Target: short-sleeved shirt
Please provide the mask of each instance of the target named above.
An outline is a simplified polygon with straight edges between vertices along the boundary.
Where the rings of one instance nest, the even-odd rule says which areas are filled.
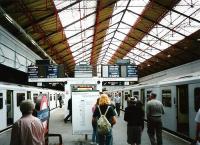
[[[41,121],[37,118],[31,115],[27,115],[18,120],[13,126],[12,130],[11,139],[10,145],[43,145],[45,144],[44,135],[44,128]]]
[[[200,123],[200,109],[199,109],[196,115],[195,120],[196,123]]]
[[[148,117],[161,117],[162,114],[164,114],[164,111],[162,103],[158,100],[154,99],[151,100],[147,102],[146,111]]]
[[[115,96],[114,98],[114,102],[117,103],[121,103],[121,97],[119,96]]]
[[[106,111],[108,106],[109,106],[109,108],[107,112],[106,117],[111,124],[112,124],[112,117],[115,116],[116,116],[116,114],[113,108],[114,107],[112,107],[109,105],[102,105],[104,106],[99,106],[99,107],[101,111],[102,115],[104,115]],[[93,117],[96,118],[100,118],[100,113],[98,108],[96,108],[93,114]]]

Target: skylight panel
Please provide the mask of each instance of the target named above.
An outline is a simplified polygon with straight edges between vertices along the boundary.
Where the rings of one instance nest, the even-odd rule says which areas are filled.
[[[113,14],[112,19],[111,17],[110,25],[112,25],[116,23],[120,22],[121,18],[123,14],[123,12],[120,13],[116,15]]]
[[[119,32],[116,32],[115,34],[115,38],[119,39],[120,40],[125,40],[123,39],[127,36],[126,35]]]
[[[115,44],[116,42],[114,44],[110,44],[110,48],[111,48],[116,51],[118,47],[118,45]],[[114,44],[115,44],[115,45]],[[114,53],[114,52],[113,52]]]
[[[110,34],[106,36],[105,40],[108,40],[114,36],[114,33],[110,33]]]
[[[124,22],[132,26],[137,19],[139,17],[137,16],[132,13],[128,11],[126,11],[124,16],[122,20]],[[130,18],[131,18],[131,19],[130,20]],[[126,25],[126,27],[127,27],[127,26]],[[130,28],[129,27],[129,29],[130,29]]]
[[[138,43],[134,49],[133,53],[140,56],[145,57],[143,58],[147,59],[153,56],[150,55],[155,55],[161,51],[162,51],[170,47],[185,38],[185,36],[189,36],[190,35],[196,31],[199,30],[199,24],[197,21],[187,18],[190,17],[197,18],[199,19],[200,15],[200,11],[199,7],[200,3],[198,0],[190,1],[190,2],[182,0],[178,5],[184,5],[185,7],[180,6],[176,6],[174,9],[177,11],[181,12],[183,15],[177,13],[173,11],[169,12],[161,21],[160,24],[156,25],[149,33],[151,35],[146,35],[141,41],[145,43]],[[138,48],[144,50],[146,53],[140,51],[135,49]],[[141,57],[137,59],[142,62],[144,61]],[[187,4],[189,3],[193,3],[193,6],[189,5]],[[127,56],[131,56],[130,52]],[[183,16],[185,15],[189,16],[187,17]],[[160,26],[163,25],[167,27]],[[135,56],[136,60],[137,56]]]
[[[113,38],[111,44],[115,44],[116,45],[115,48],[112,46],[116,51],[120,45],[125,38],[126,36],[126,34],[128,34],[131,28],[130,26],[134,25],[134,24],[138,18],[138,16],[134,15],[133,14],[129,12],[125,9],[127,5],[128,5],[128,9],[133,11],[135,10],[138,12],[136,13],[141,13],[144,9],[148,2],[148,0],[142,0],[126,1],[120,0],[120,2],[119,0],[115,6],[113,14],[114,15],[121,11],[123,11],[123,12],[113,17],[111,21],[110,25],[115,24],[117,22],[119,22],[119,24],[116,24],[115,27],[116,27],[115,30],[114,40]],[[116,52],[110,52],[113,54]],[[105,56],[107,57],[107,52]],[[118,30],[116,30],[117,28],[118,26]],[[107,31],[111,31],[110,29]],[[121,33],[119,32],[123,32],[123,34]],[[129,8],[130,5],[131,8]],[[119,39],[118,40],[118,41],[115,40]],[[124,23],[121,22],[123,21]],[[110,46],[107,47],[109,48]],[[123,14],[124,12],[124,16]],[[122,17],[123,15],[123,19]],[[110,49],[106,49],[108,50]],[[103,57],[102,59],[104,59]],[[128,4],[129,3],[129,6]],[[124,24],[125,23],[127,24]],[[119,41],[120,40],[122,41]],[[114,42],[115,41],[117,42]]]
[[[114,47],[111,48],[109,49],[108,49],[109,54],[112,54],[115,52],[114,50],[115,50]],[[113,46],[113,45],[112,45]]]
[[[123,23],[120,23],[119,27],[118,28],[119,31],[121,31],[126,34],[130,31],[131,27]]]
[[[110,26],[107,32],[107,34],[111,33],[111,32],[115,31],[118,25],[118,23],[114,24],[116,23],[112,23],[115,25],[110,24]]]
[[[191,8],[199,8],[200,2],[199,0],[193,0],[189,1],[185,0],[181,0],[175,8],[175,10],[176,10],[182,13],[186,13],[185,12],[186,9],[190,14],[191,12],[189,11],[193,9]]]
[[[90,47],[91,47],[91,45],[87,46],[86,45],[92,42],[93,38],[92,37],[88,38],[89,36],[93,35],[94,31],[95,15],[97,14],[92,14],[94,11],[95,13],[97,1],[93,1],[85,0],[86,1],[82,1],[74,5],[67,9],[60,12],[59,15],[62,25],[65,29],[65,32],[64,30],[67,40],[68,38],[68,43],[69,43],[71,47],[73,44],[77,44],[72,47],[70,48],[73,53],[71,54],[77,58],[75,60],[79,59],[75,56],[80,53],[80,55],[78,57],[83,57],[92,52],[88,51],[84,51],[87,49]],[[54,0],[57,9],[61,9],[75,2],[76,1],[66,1],[62,2],[58,1]],[[79,42],[78,44],[75,43]],[[82,51],[82,55],[81,53]]]

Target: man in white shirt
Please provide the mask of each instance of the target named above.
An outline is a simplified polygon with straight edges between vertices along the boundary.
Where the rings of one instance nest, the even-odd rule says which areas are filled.
[[[114,98],[115,105],[118,116],[120,116],[120,110],[121,98],[119,94],[120,93],[116,93],[115,97]]]

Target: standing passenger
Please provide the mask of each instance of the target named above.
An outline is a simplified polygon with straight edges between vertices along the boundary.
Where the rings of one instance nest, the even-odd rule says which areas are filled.
[[[120,110],[121,98],[119,94],[120,93],[116,93],[116,96],[114,98],[115,105],[118,116],[120,116]]]
[[[92,121],[93,132],[92,137],[92,142],[95,143],[95,142],[98,143],[98,139],[97,130],[97,122],[96,121]],[[99,99],[101,98],[98,98],[95,105],[93,106],[92,110],[93,114],[99,104]]]
[[[72,99],[71,97],[68,101],[68,106],[69,114],[65,117],[64,121],[66,124],[68,120],[71,116],[71,123],[72,121]]]
[[[62,108],[63,100],[62,101],[62,96],[59,94],[58,98],[59,102],[60,108]]]
[[[141,139],[142,131],[144,127],[144,109],[143,111],[142,106],[139,101],[134,97],[130,97],[128,103],[128,107],[125,108],[124,120],[127,121],[127,142],[132,145],[140,145],[141,143]]]
[[[116,122],[116,120],[115,115],[116,115],[113,108],[108,106],[110,105],[110,101],[107,95],[106,94],[102,94],[99,101],[99,109],[96,109],[94,112],[92,121],[95,122],[100,118],[100,110],[102,114],[105,114],[106,110],[107,110],[106,117],[109,122],[110,122],[110,123],[112,127]],[[112,145],[112,130],[109,130],[111,131],[107,134],[103,135],[98,133],[99,145]],[[107,109],[108,108],[108,111]]]
[[[45,144],[44,133],[44,128],[41,121],[37,118],[33,116],[32,115],[34,108],[35,107],[33,102],[30,100],[24,100],[20,105],[20,110],[22,113],[22,117],[13,125],[12,129],[10,145],[43,145]]]
[[[146,107],[147,119],[147,131],[150,139],[151,145],[162,145],[162,119],[161,117],[163,113],[164,115],[164,111],[162,103],[158,100],[156,100],[156,94],[151,92],[149,100],[150,99],[147,103]],[[156,144],[155,135],[156,134],[157,142]]]

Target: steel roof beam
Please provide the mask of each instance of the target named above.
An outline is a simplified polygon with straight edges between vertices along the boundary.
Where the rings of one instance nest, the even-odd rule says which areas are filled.
[[[78,35],[83,32],[89,29],[94,27],[96,25],[93,25],[83,30],[82,31],[75,34],[67,38],[68,41],[70,38],[76,37],[74,36]],[[99,24],[103,22],[108,20],[109,19],[111,18],[107,18],[102,21],[97,24]],[[124,11],[121,11],[119,12],[112,16],[114,16],[119,14]],[[53,44],[56,45],[63,42],[62,40],[61,42],[58,42],[57,44]],[[104,28],[102,31],[98,32],[99,33],[100,33],[105,30]],[[112,25],[112,26],[118,23],[120,22],[116,22],[116,23]],[[48,48],[44,49],[46,50],[50,49]],[[92,34],[91,36],[93,36]],[[110,27],[111,27],[111,26],[110,25]],[[40,40],[39,39],[39,41],[40,41]],[[71,47],[71,46],[70,45],[70,47]]]
[[[90,16],[91,16],[91,15],[96,13],[96,11],[93,12],[87,15],[82,18],[75,21],[63,27],[63,29],[65,29],[70,26]],[[46,36],[47,38],[50,37],[52,36],[50,35],[52,35],[59,32],[60,31],[62,30],[57,30],[51,33]],[[115,0],[115,1],[111,3],[108,5],[107,5],[101,9],[100,10],[100,11],[115,3],[115,2],[119,0]],[[84,31],[95,26],[95,24],[85,29]],[[106,18],[106,19],[98,23],[99,24],[111,18]],[[121,11],[112,16],[112,17],[116,15],[117,15],[123,11]],[[40,41],[40,39],[39,39],[35,41]],[[69,39],[71,38],[66,38]],[[80,31],[79,33],[81,33]],[[75,35],[76,37],[76,34]]]
[[[141,51],[142,51],[142,52],[147,54],[160,60],[166,61],[161,58],[157,57],[154,55],[152,55],[152,54],[145,51],[137,47],[133,46],[132,45],[128,43],[123,41],[123,43],[124,43],[130,46],[131,47],[132,47]],[[114,39],[118,39],[118,40],[120,39],[116,38]],[[167,63],[172,64],[170,62]],[[147,59],[146,58],[146,60],[147,60]]]
[[[131,36],[127,36],[135,40],[144,44],[157,50],[161,52],[161,50],[155,47],[150,45],[151,44],[146,43],[141,40],[135,38]],[[174,64],[170,62],[165,60],[165,61],[174,66]],[[123,32],[119,31],[117,32],[119,32],[123,34],[125,34]],[[131,46],[135,48],[137,47],[133,46]],[[155,56],[153,55],[151,54],[151,56]],[[123,40],[123,42],[124,42],[124,41]]]
[[[70,47],[74,46],[79,43],[83,41],[82,39],[81,41],[78,42],[68,47],[72,48]],[[88,40],[87,39],[93,36],[92,34],[91,36],[89,36],[85,39],[83,40]],[[58,52],[59,53],[63,53],[61,52],[65,51],[65,49]],[[114,32],[111,32],[106,35],[109,35],[113,33]],[[100,37],[97,41],[103,38],[104,37]],[[93,42],[90,43],[84,46],[87,46]],[[118,22],[112,25],[112,26],[118,23]],[[57,54],[52,54],[55,55]],[[100,31],[99,33],[101,33]],[[103,31],[103,30],[102,29],[102,31]],[[106,41],[107,41],[107,40],[106,39]],[[81,49],[81,48],[80,47],[80,49]]]
[[[153,35],[148,32],[146,32],[138,28],[134,28],[137,30],[151,36],[154,38],[158,39],[155,43],[159,40],[160,41],[164,42],[168,44],[172,47],[176,48],[184,52],[185,51],[189,52],[190,53],[195,56],[197,56],[197,54],[187,50],[183,50],[183,49],[179,47],[174,44],[172,44],[167,41],[166,41],[163,39]],[[123,23],[129,26],[132,26],[126,23],[122,22]],[[162,50],[159,51],[164,52]],[[168,34],[170,32],[169,30]],[[164,37],[166,35],[165,33]],[[184,21],[184,20],[183,19],[183,21]],[[141,41],[142,41],[142,40],[141,39]]]
[[[76,0],[75,2],[70,4],[70,5],[67,6],[62,8],[63,9],[58,10],[58,14],[59,13],[64,10],[69,8],[77,4],[78,3],[79,3],[83,0]],[[42,17],[36,21],[34,22],[36,23],[40,23],[40,22],[45,20],[49,18],[50,17],[54,16],[55,15],[54,12],[53,13],[48,15],[49,16]],[[28,26],[24,26],[24,29],[29,29],[27,28],[31,25],[26,25]]]
[[[102,6],[102,5],[106,4],[106,1],[102,0],[99,0],[98,2],[97,9],[96,7],[97,12],[95,22],[94,34],[93,39],[92,49],[90,61],[90,64],[92,64],[96,63],[96,59],[93,59],[94,53],[96,54],[94,55],[99,55],[99,53],[97,53],[97,49],[98,49],[102,50],[100,49],[103,47],[99,48],[94,47],[96,42],[96,40],[98,36],[98,35],[97,31],[101,30],[101,28],[102,26],[108,28],[104,30],[102,35],[103,35],[105,39],[106,35],[106,34],[109,28],[109,25],[110,21],[113,16],[112,16],[114,8],[115,5],[114,5],[116,2],[111,5],[110,5],[109,9],[106,9],[106,15],[104,11],[100,11],[100,9]],[[98,24],[98,23],[101,19],[102,14],[104,14],[104,17],[110,18],[109,20],[102,24]]]
[[[129,0],[127,4],[125,10],[124,8],[123,13],[121,17],[120,22],[121,22],[125,14],[126,10],[128,10],[128,7],[131,1],[132,0]],[[115,31],[114,30],[114,34],[112,38],[114,37],[116,33],[118,28],[119,28],[120,23],[119,23]],[[108,50],[109,46],[108,46],[106,50],[107,50],[104,55],[104,56],[101,61],[103,60]],[[112,41],[111,39],[110,43],[110,45]]]
[[[160,21],[163,16],[164,18],[164,14],[168,13],[166,12],[168,11],[164,9],[162,13],[159,13],[159,17],[154,18],[157,20],[152,20],[146,16],[145,17],[145,13],[148,13],[148,8],[151,8],[153,5],[154,4],[152,0],[146,7],[146,8],[143,12],[142,14],[135,13],[140,17],[136,20],[138,21],[143,19],[141,18],[146,18],[147,20],[149,19],[152,21],[149,21],[153,23],[151,25],[151,23],[147,26],[149,26],[146,31],[150,31],[153,27],[154,26],[159,22],[157,21]],[[133,28],[136,27],[137,27],[137,23],[136,21],[135,26],[132,26],[131,30],[129,31],[128,35],[132,33],[130,32],[135,29]],[[177,2],[176,0],[175,2],[171,1],[169,1],[171,6],[169,7],[173,7]],[[134,14],[135,12],[130,11],[132,10],[127,9],[127,11],[132,13]],[[143,33],[140,37],[141,40],[144,36],[144,35]],[[119,44],[122,45],[123,45],[123,43]],[[172,2],[174,3],[172,5]],[[125,40],[127,38],[126,36]],[[112,57],[111,60],[113,59]]]
[[[75,44],[81,43],[81,42],[86,40],[89,39],[89,38],[95,36],[93,34],[89,36],[85,39],[75,43],[72,45],[68,47],[71,48],[71,47],[77,45]],[[115,23],[110,26],[111,27],[117,24],[118,22]],[[98,32],[98,34],[105,30],[104,28],[103,30]],[[61,52],[57,52],[60,53],[64,51],[64,50],[59,51]],[[114,33],[112,32],[107,34],[107,35],[112,34],[110,33]],[[59,42],[58,44],[62,43],[63,42]],[[55,45],[57,45],[56,43]],[[45,50],[47,50],[46,48]],[[102,37],[101,36],[101,38],[102,38]],[[99,39],[98,38],[98,40],[99,40]]]
[[[200,21],[194,18],[184,14],[185,13],[182,13],[172,8],[171,9],[167,7],[162,4],[155,1],[153,2],[155,3],[161,7],[162,7],[170,11],[172,11],[183,16],[192,20],[198,23],[200,23]],[[199,11],[200,9],[199,7],[197,11]]]

